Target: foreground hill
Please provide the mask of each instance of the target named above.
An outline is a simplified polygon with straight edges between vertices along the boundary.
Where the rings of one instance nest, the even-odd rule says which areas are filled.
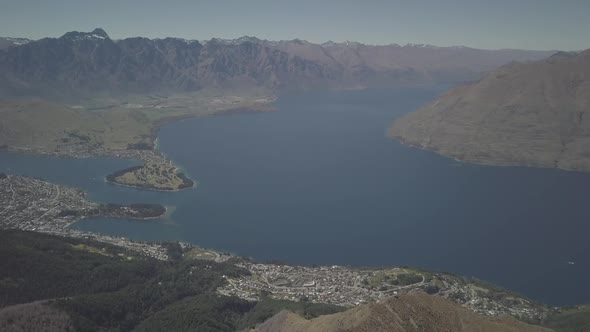
[[[248,37],[232,40],[213,39],[203,42],[175,38],[151,39],[138,37],[112,41],[104,30],[96,29],[91,32],[69,32],[58,38],[46,38],[9,47],[0,51],[0,96],[28,95],[62,97],[96,97],[102,94],[115,94],[155,92],[159,94],[189,92],[207,88],[237,88],[249,86],[265,87],[273,90],[322,88],[356,88],[378,86],[448,83],[478,78],[480,73],[511,61],[535,60],[549,56],[550,52],[518,50],[480,50],[463,47],[437,47],[426,45],[396,45],[374,46],[357,43],[333,43],[315,44],[298,40],[274,42]]]
[[[167,248],[169,261],[154,259],[128,247],[115,246],[89,239],[71,238],[24,231],[0,229],[0,331],[241,331],[258,327],[258,331],[545,331],[541,328],[525,324],[507,316],[503,317],[484,316],[447,299],[418,291],[395,298],[386,298],[380,302],[354,307],[343,313],[347,308],[329,304],[313,303],[304,299],[297,301],[278,300],[265,295],[253,301],[220,294],[217,289],[229,283],[231,278],[248,275],[249,271],[237,265],[240,259],[236,257],[224,262],[216,262],[207,257],[191,255],[195,248],[183,250],[178,243],[165,243],[157,245]],[[587,331],[590,327],[590,308],[581,306],[548,311],[541,321],[534,321],[559,331]]]
[[[331,305],[300,303],[267,299],[255,303],[232,297],[216,295],[216,288],[226,283],[225,276],[236,276],[248,272],[232,264],[176,257],[174,261],[163,261],[147,257],[137,252],[95,241],[69,238],[12,230],[0,230],[0,331],[236,331],[259,323],[283,309],[287,309],[314,317],[343,310],[339,307]],[[169,253],[181,251],[177,243],[168,243]]]
[[[443,95],[429,105],[396,121],[390,131],[391,136],[411,145],[434,151],[444,155],[466,161],[500,165],[519,165],[580,170],[590,171],[590,119],[587,114],[590,110],[590,49],[577,54],[559,52],[548,59],[530,63],[517,63],[505,66],[489,74],[476,83],[459,87]]]
[[[374,332],[383,331],[393,332],[426,331],[462,331],[479,332],[522,331],[550,331],[541,327],[529,325],[509,317],[487,317],[473,313],[444,298],[430,296],[423,293],[401,295],[397,298],[390,298],[382,302],[357,307],[344,312],[322,316],[314,319],[308,320],[298,315],[285,311],[278,314],[256,328],[257,332],[265,332],[280,331],[287,332],[326,331]]]

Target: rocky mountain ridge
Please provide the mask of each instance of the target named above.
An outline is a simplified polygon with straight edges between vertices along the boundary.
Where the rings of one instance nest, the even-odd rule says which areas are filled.
[[[447,83],[476,79],[483,72],[512,61],[526,61],[544,58],[553,52],[517,50],[480,50],[463,47],[434,47],[426,45],[396,45],[374,46],[351,42],[315,44],[300,40],[272,42],[251,37],[244,37],[233,40],[212,39],[206,42],[193,41],[177,38],[151,39],[139,37],[112,40],[103,29],[96,29],[91,32],[69,32],[58,38],[45,38],[16,45],[0,50],[0,97],[23,96],[38,96],[77,97],[133,93],[178,93],[194,91],[204,88],[238,88],[248,86],[264,87],[275,91],[321,88],[356,88]]]

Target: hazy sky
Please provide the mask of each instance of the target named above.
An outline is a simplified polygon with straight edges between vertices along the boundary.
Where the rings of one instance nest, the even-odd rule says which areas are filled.
[[[96,27],[103,27],[111,37],[117,39],[131,36],[160,37],[172,36],[190,39],[233,38],[247,35],[274,40],[299,38],[315,42],[352,40],[370,44],[409,43],[425,43],[443,46],[463,45],[481,48],[514,48],[574,50],[590,48],[590,0],[381,0],[350,1],[346,0],[290,0],[193,1],[183,0],[140,1],[132,0],[0,0],[0,36],[26,37],[30,38],[57,37],[70,30],[89,31]]]

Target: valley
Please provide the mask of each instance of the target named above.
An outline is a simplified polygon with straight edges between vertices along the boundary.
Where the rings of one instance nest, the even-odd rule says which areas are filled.
[[[85,190],[92,201],[127,205],[139,202],[164,205],[170,211],[162,218],[137,222],[131,219],[106,217],[85,218],[66,229],[71,234],[97,234],[130,243],[141,241],[179,241],[239,256],[253,257],[258,261],[282,260],[291,265],[350,266],[354,267],[411,266],[476,277],[518,292],[536,301],[558,305],[587,302],[588,293],[579,288],[586,272],[585,245],[583,229],[588,211],[582,201],[587,177],[583,174],[538,169],[496,168],[461,164],[426,152],[408,148],[383,135],[384,124],[411,111],[437,94],[439,90],[402,89],[307,93],[284,96],[275,102],[276,112],[256,112],[188,119],[163,125],[158,134],[158,150],[200,180],[195,190],[169,191],[144,190],[112,184],[103,180],[106,174],[138,165],[136,161],[123,159],[38,157],[28,154],[0,153],[0,171],[40,177]],[[247,297],[253,284],[245,280],[238,293]],[[397,109],[391,110],[391,99],[396,101]],[[492,269],[489,260],[499,262]],[[528,231],[535,226],[535,235]],[[542,206],[538,210],[527,206]],[[547,200],[555,203],[542,205]]]
[[[0,50],[0,147],[8,150],[57,155],[68,157],[111,156],[140,159],[145,167],[115,174],[108,178],[113,183],[157,190],[179,190],[192,187],[195,181],[187,178],[160,153],[154,149],[154,140],[160,125],[169,121],[233,111],[273,111],[272,101],[281,93],[306,90],[355,89],[389,86],[423,86],[454,83],[478,78],[483,72],[509,61],[541,59],[551,53],[542,51],[512,50],[480,50],[462,47],[437,47],[429,45],[393,45],[378,46],[355,43],[332,43],[315,44],[299,40],[277,42],[248,37],[233,40],[213,39],[203,42],[169,38],[162,39],[130,38],[113,41],[103,29],[97,28],[90,32],[71,31],[58,38],[46,38],[39,40],[3,38]]]
[[[37,237],[75,258],[96,260],[95,254],[158,271],[155,275],[129,273],[122,280],[132,280],[123,288],[98,287],[92,295],[73,292],[75,298],[28,297],[68,313],[75,327],[126,324],[140,330],[210,299],[229,312],[228,327],[271,328],[285,322],[313,326],[294,316],[278,316],[263,324],[281,308],[302,308],[308,319],[346,309],[368,315],[403,304],[420,306],[429,320],[427,304],[443,307],[475,320],[506,315],[539,325],[563,312],[558,306],[588,302],[590,292],[579,287],[588,271],[583,223],[589,212],[579,200],[588,179],[584,174],[514,168],[496,169],[463,164],[398,144],[382,133],[388,123],[396,122],[387,134],[405,143],[465,161],[585,170],[584,110],[587,105],[584,78],[573,75],[586,54],[557,54],[546,60],[551,51],[491,50],[423,45],[367,45],[353,42],[316,44],[300,40],[272,41],[253,38],[197,40],[132,38],[113,40],[101,28],[90,32],[69,32],[60,37],[37,40],[4,39],[0,49],[0,166],[1,232],[20,238]],[[94,296],[108,300],[162,286],[170,295],[153,295],[154,308],[145,308],[131,297],[124,306],[135,313],[122,319],[86,317],[75,302]],[[17,299],[11,275],[0,280],[0,290]],[[530,73],[545,72],[537,85],[527,85]],[[256,309],[269,303],[272,308],[263,320]],[[527,104],[541,91],[545,106]],[[450,153],[440,142],[465,150]],[[457,84],[462,85],[432,101],[436,95]],[[58,288],[49,290],[55,296],[69,295]],[[33,177],[48,174],[56,183]],[[510,319],[501,323],[527,328]],[[12,313],[0,310],[0,321]],[[487,113],[482,116],[472,113],[473,108]],[[480,279],[517,291],[511,292]]]
[[[3,0],[0,15],[0,332],[183,332],[590,332],[590,204],[590,96],[589,1],[399,1],[267,1],[49,1]]]

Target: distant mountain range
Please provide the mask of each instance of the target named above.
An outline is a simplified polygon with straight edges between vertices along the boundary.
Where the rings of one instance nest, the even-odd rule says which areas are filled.
[[[547,59],[530,63],[517,63],[504,66],[488,74],[480,81],[459,87],[443,95],[429,105],[398,120],[391,129],[391,135],[409,144],[438,152],[444,155],[467,161],[499,165],[521,165],[590,171],[590,50],[577,53],[560,52]]]
[[[0,49],[0,96],[91,96],[102,93],[106,94],[187,92],[209,87],[224,88],[236,88],[254,86],[278,90],[325,88],[353,88],[450,83],[478,79],[481,73],[510,62],[542,59],[554,53],[549,51],[503,50],[483,50],[464,47],[438,47],[427,45],[397,45],[373,46],[352,42],[315,44],[300,40],[280,41],[276,42],[247,37],[231,40],[213,39],[203,42],[175,38],[151,39],[137,37],[113,41],[103,29],[96,29],[91,32],[69,32],[58,38],[46,38],[34,41],[16,38],[1,38]]]

